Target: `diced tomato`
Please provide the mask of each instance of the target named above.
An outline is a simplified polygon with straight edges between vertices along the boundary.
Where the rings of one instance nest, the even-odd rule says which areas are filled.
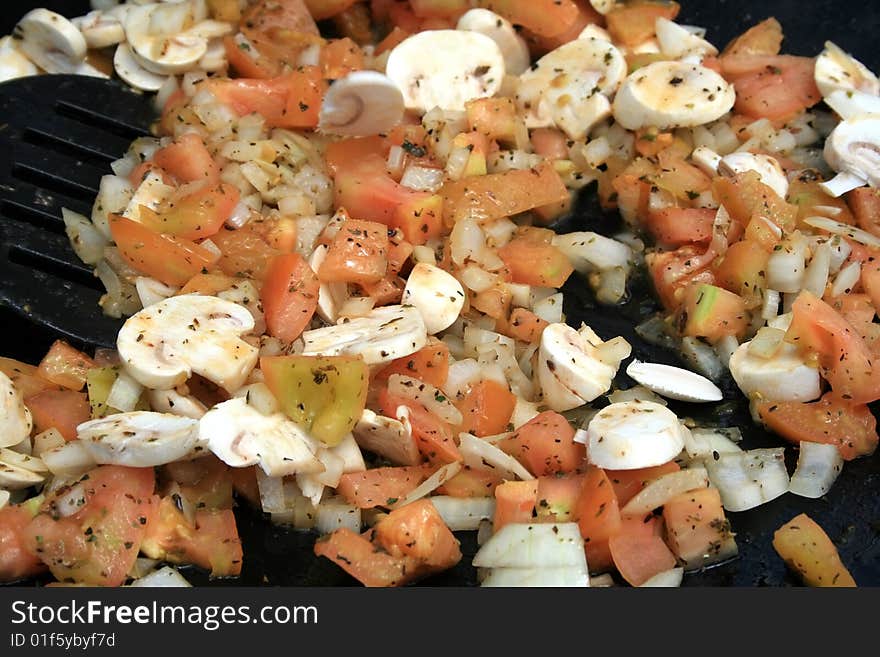
[[[528,45],[531,54],[539,56],[551,51],[577,38],[588,24],[601,25],[604,21],[603,17],[592,6],[588,0],[574,0],[578,13],[574,20],[566,29],[551,36],[543,36],[524,28],[521,34]]]
[[[417,192],[396,208],[391,225],[402,231],[405,239],[414,245],[423,245],[429,240],[439,237],[444,233],[443,216],[443,197],[437,194],[430,194],[426,192]]]
[[[450,226],[463,217],[470,216],[482,222],[509,216],[542,206],[565,201],[569,198],[569,193],[552,164],[543,161],[537,168],[526,170],[515,170],[464,179],[447,183],[440,192],[443,197],[443,217]]]
[[[713,343],[727,336],[742,336],[746,331],[750,318],[744,299],[739,295],[714,285],[702,284],[693,284],[686,289],[684,297],[683,316],[684,323],[683,336],[703,337]]]
[[[181,183],[204,182],[210,185],[215,185],[219,180],[219,167],[205,145],[201,137],[196,133],[189,132],[178,137],[170,144],[156,151],[153,157],[154,162],[163,170],[174,177]]]
[[[240,197],[238,189],[231,185],[223,183],[215,186],[205,186],[178,198],[173,198],[158,211],[154,211],[146,207],[141,206],[140,222],[155,232],[190,240],[210,237],[217,233],[231,214]]]
[[[298,252],[275,256],[269,264],[260,293],[261,302],[269,334],[287,342],[293,342],[309,324],[315,312],[320,284],[317,277],[303,257]]]
[[[335,176],[339,173],[356,167],[359,162],[370,158],[370,164],[379,172],[379,157],[382,161],[382,169],[384,169],[384,162],[386,155],[386,141],[380,136],[375,136],[347,138],[332,142],[326,146],[325,161],[330,172]]]
[[[689,569],[698,568],[715,562],[726,553],[734,553],[730,523],[725,515],[718,489],[711,487],[687,492],[668,500],[663,507],[663,516],[668,544],[675,555]]]
[[[508,429],[508,424],[516,403],[516,397],[507,387],[493,380],[486,379],[473,385],[462,400],[456,404],[463,417],[463,423],[459,430],[481,437],[500,434]]]
[[[196,509],[192,524],[188,521],[171,497],[164,497],[159,504],[155,521],[150,524],[143,541],[142,550],[149,557],[177,564],[193,564],[210,571],[213,577],[239,576],[241,569],[243,554],[234,514],[231,509]]]
[[[258,281],[263,281],[274,257],[280,255],[280,251],[269,245],[254,226],[248,224],[236,230],[221,228],[211,239],[222,253],[217,265],[222,272],[228,276],[253,278]]]
[[[635,175],[625,173],[612,178],[610,185],[611,189],[603,194],[608,197],[603,202],[603,206],[609,209],[616,207],[620,210],[621,216],[630,222],[642,221],[648,214],[648,205],[651,188],[651,184]],[[600,179],[600,195],[602,195],[601,188],[605,186],[604,181],[608,179],[608,175]]]
[[[374,527],[374,542],[382,547],[393,556],[409,557],[424,567],[424,573],[441,571],[456,565],[461,559],[462,555],[459,547],[459,543],[430,500],[423,498],[394,510],[388,515],[382,518]]]
[[[264,116],[267,127],[292,128],[315,128],[318,123],[318,116],[326,85],[319,67],[306,66],[271,79],[249,79],[245,78],[229,79],[211,78],[200,85],[209,90],[222,102],[230,106],[240,117],[256,112]]]
[[[69,441],[76,439],[77,435],[76,426],[91,419],[91,410],[85,393],[69,390],[56,390],[48,389],[23,399],[32,416],[35,432],[38,433],[54,427]]]
[[[400,406],[405,406],[409,411],[409,419],[418,449],[432,464],[439,465],[462,460],[462,456],[455,441],[451,427],[415,401],[394,395],[385,388],[379,393],[379,404],[384,415],[391,417],[396,417],[396,409]]]
[[[614,489],[618,502],[622,507],[644,488],[647,483],[663,475],[678,471],[680,467],[673,461],[661,465],[645,468],[629,470],[607,470],[606,473]]]
[[[685,160],[685,156],[674,147],[671,147],[661,151],[658,156],[659,169],[653,177],[653,181],[656,186],[671,193],[681,202],[688,202],[693,196],[709,189],[711,184],[711,179],[699,168]]]
[[[502,484],[502,479],[487,470],[479,470],[464,465],[461,470],[435,490],[440,495],[446,495],[459,498],[484,497],[492,497],[498,485]]]
[[[438,340],[434,340],[418,351],[405,357],[393,361],[374,374],[373,379],[374,384],[385,385],[392,374],[400,374],[417,378],[437,387],[443,386],[448,376],[449,364],[449,349],[446,344]]]
[[[365,408],[369,379],[369,369],[362,357],[345,355],[327,356],[288,355],[284,356],[265,356],[260,359],[260,366],[268,387],[286,415],[308,431],[311,436],[329,446],[338,445],[354,427]]]
[[[775,531],[772,543],[775,550],[791,569],[796,572],[807,585],[819,587],[856,587],[856,582],[842,561],[836,547],[822,527],[806,514],[801,513]]]
[[[79,391],[85,385],[88,369],[95,366],[94,361],[86,354],[71,346],[63,340],[55,340],[49,350],[40,363],[37,373],[48,381],[72,390]]]
[[[406,282],[400,277],[396,275],[389,274],[375,283],[361,283],[360,286],[366,296],[372,298],[376,307],[381,306],[400,303]]]
[[[181,494],[199,509],[205,508],[212,509],[233,508],[233,476],[240,468],[231,468],[215,456],[211,455],[191,460],[173,462],[162,467],[160,471],[160,483],[166,484],[172,482],[177,483]]]
[[[870,187],[862,187],[851,191],[847,194],[846,199],[855,217],[858,226],[863,229],[876,236],[880,237],[880,191]]]
[[[766,269],[769,253],[756,242],[747,239],[731,244],[714,271],[716,284],[746,299],[757,298],[761,290],[765,287]]]
[[[771,17],[753,26],[726,46],[723,52],[724,55],[778,55],[783,38],[782,26],[776,18]]]
[[[809,403],[762,401],[757,408],[761,420],[773,431],[787,440],[796,444],[801,441],[815,442],[835,445],[844,459],[848,460],[871,454],[876,450],[878,439],[875,417],[866,404],[855,404],[835,397],[829,392],[818,401]]]
[[[541,522],[570,522],[577,521],[579,509],[578,503],[580,499],[583,487],[584,475],[580,474],[567,474],[538,477],[536,504],[537,519]]]
[[[822,376],[830,383],[835,395],[852,403],[867,403],[880,398],[880,367],[874,367],[872,353],[854,327],[829,305],[808,291],[802,291],[792,306],[793,319],[785,335],[786,341],[795,344],[802,353],[816,355]]]
[[[466,103],[466,110],[469,129],[491,140],[512,144],[516,143],[518,121],[516,108],[511,98],[484,98],[476,99]],[[541,141],[541,136],[536,129],[532,134],[532,141],[537,153],[547,155],[538,149],[540,143],[548,144],[550,140]],[[563,158],[568,157],[567,147],[564,152],[556,157]]]
[[[355,42],[348,38],[330,40],[320,51],[320,66],[326,79],[334,80],[345,76],[351,72],[364,69],[364,55],[362,50]]]
[[[649,0],[639,0],[616,6],[605,15],[608,29],[615,41],[629,47],[636,46],[646,41],[654,36],[656,19],[661,17],[672,21],[678,14],[681,8],[677,2],[665,2]]]
[[[544,411],[517,429],[512,436],[498,442],[497,446],[520,461],[535,477],[576,471],[584,465],[585,450],[583,445],[573,441],[575,432],[567,420],[560,414],[552,411]]]
[[[314,6],[330,6],[339,7],[340,11],[346,7],[340,0],[323,0],[319,3],[310,1],[308,3],[303,0],[259,0],[248,8],[242,16],[242,24],[259,31],[268,31],[274,29],[282,29],[291,31],[318,34],[318,28],[310,11]]]
[[[210,296],[214,296],[221,291],[228,290],[236,283],[238,279],[222,274],[197,274],[192,278],[179,290],[178,294],[188,294],[195,293]]]
[[[880,263],[871,261],[873,262],[863,264],[861,271],[861,283],[866,293],[870,296],[872,304],[875,309],[880,308]]]
[[[662,303],[667,310],[675,310],[683,300],[684,290],[693,283],[714,284],[714,275],[708,267],[714,256],[714,251],[701,254],[697,246],[687,245],[672,251],[655,251],[646,254],[645,259],[654,287]]]
[[[713,180],[712,188],[715,198],[727,209],[733,220],[744,226],[748,225],[753,216],[760,215],[772,221],[786,234],[792,232],[796,225],[798,210],[796,206],[787,203],[772,189],[760,181],[760,177],[755,172],[745,172],[732,177],[718,177]]]
[[[27,546],[25,539],[25,529],[31,521],[38,507],[34,504],[29,502],[24,504],[14,505],[8,505],[0,509],[0,582],[12,582],[39,574],[45,570],[45,565]]]
[[[757,118],[767,118],[773,120],[785,120],[823,100],[814,80],[815,59],[788,55],[767,56],[757,55],[729,55],[720,58],[722,73],[733,82],[737,93],[735,108],[738,112]]]
[[[568,29],[578,17],[578,8],[573,0],[479,0],[478,6],[492,10],[507,19],[513,24],[522,26],[541,36],[552,37]]]
[[[189,240],[159,234],[136,222],[118,215],[111,215],[110,222],[111,233],[123,259],[134,268],[168,285],[180,287],[197,274],[210,268],[217,260],[215,254]]]
[[[0,357],[0,371],[10,379],[23,398],[27,398],[45,390],[62,390],[61,386],[53,384],[41,376],[37,367],[11,358]]]
[[[654,127],[638,130],[636,133],[635,148],[637,153],[645,157],[655,157],[662,151],[666,149],[673,144],[674,138],[672,132],[660,132]]]
[[[712,239],[712,230],[716,211],[708,208],[684,208],[670,207],[659,211],[649,212],[647,220],[647,228],[659,243],[677,247],[685,244],[698,243],[706,244]]]
[[[615,566],[623,579],[633,586],[639,586],[655,575],[676,567],[676,559],[660,535],[661,522],[655,517],[644,518],[640,517],[623,517],[620,530],[609,539],[609,546]]]
[[[504,262],[511,274],[513,282],[529,285],[544,287],[561,287],[572,273],[574,269],[568,257],[552,244],[541,244],[525,238],[515,238],[498,250],[498,255]]]
[[[496,502],[495,512],[493,522],[493,531],[498,532],[504,525],[512,523],[527,523],[533,521],[537,502],[537,479],[528,481],[505,481],[497,486],[494,493]]]
[[[502,283],[495,283],[494,285],[473,295],[470,299],[470,306],[475,309],[500,323],[505,322],[510,310],[510,306],[512,299],[512,294],[508,287]]]
[[[375,52],[377,56],[387,51],[393,50],[396,46],[410,36],[410,32],[407,31],[396,25],[395,25],[391,31],[376,45]]]
[[[516,308],[511,311],[510,316],[502,332],[510,337],[531,344],[537,343],[544,329],[549,323],[532,312],[524,308]]]
[[[377,222],[348,219],[343,222],[330,245],[325,258],[317,273],[320,280],[326,282],[375,283],[385,277],[388,265],[387,256],[389,245],[387,226]]]
[[[821,181],[807,175],[796,175],[790,181],[787,197],[788,203],[798,206],[798,225],[802,224],[803,220],[811,216],[821,215],[823,212],[822,208],[835,208],[835,220],[851,225],[856,224],[856,219],[850,209],[853,197],[853,192],[846,195],[846,200],[842,197],[836,198],[829,195],[823,191],[819,185]]]
[[[178,182],[173,178],[153,161],[149,160],[137,165],[131,172],[128,177],[129,182],[136,188],[142,183],[149,173],[154,173],[162,178],[163,183],[170,186],[175,186]]]
[[[620,530],[621,522],[618,499],[609,476],[600,468],[589,464],[585,470],[580,494],[577,501],[575,513],[581,534],[585,541],[588,565],[591,573],[609,568],[612,564],[608,547],[608,540]]]
[[[386,587],[397,586],[408,582],[412,574],[407,572],[408,561],[391,555],[368,539],[347,528],[340,528],[328,535],[320,538],[315,542],[314,551],[316,555],[325,557],[333,562],[367,587]]]
[[[155,480],[153,468],[132,468],[106,465],[95,468],[71,484],[59,488],[47,496],[40,508],[40,512],[24,530],[23,539],[28,550],[40,558],[59,581],[79,583],[94,586],[117,586],[122,584],[134,564],[148,528],[155,517],[158,504],[154,494]],[[75,505],[76,512],[59,516],[58,504]]]
[[[448,17],[457,18],[469,9],[469,0],[409,0],[409,3],[415,15],[423,18],[442,17]]]
[[[388,273],[399,274],[404,267],[411,256],[414,250],[413,244],[405,239],[403,231],[397,229],[387,231],[388,235],[387,268]]]
[[[337,493],[351,504],[363,509],[390,506],[411,492],[434,472],[435,468],[426,464],[415,466],[385,467],[373,468],[363,471],[343,474],[336,489]]]

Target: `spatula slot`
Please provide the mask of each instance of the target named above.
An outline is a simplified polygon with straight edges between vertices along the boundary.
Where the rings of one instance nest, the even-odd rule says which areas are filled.
[[[83,265],[79,267],[54,259],[46,254],[28,250],[17,245],[12,245],[8,252],[8,258],[10,262],[40,271],[54,278],[73,283],[103,293],[104,289],[99,279],[93,274],[92,270]]]
[[[70,101],[60,100],[55,104],[55,110],[60,114],[107,132],[111,133],[125,139],[129,142],[139,137],[150,136],[150,133],[139,126],[120,121],[118,118],[97,112],[93,108],[83,107]]]
[[[121,156],[124,152],[124,148],[113,156],[95,148],[92,144],[83,144],[68,137],[59,135],[38,129],[28,128],[23,131],[22,141],[40,148],[81,160],[97,167],[106,168],[109,163]]]

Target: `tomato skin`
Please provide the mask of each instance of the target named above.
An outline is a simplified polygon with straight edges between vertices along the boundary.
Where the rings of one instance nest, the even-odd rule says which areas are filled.
[[[823,100],[814,80],[815,59],[788,55],[767,56],[755,55],[729,55],[720,58],[722,74],[735,85],[737,96],[735,110],[754,118],[767,118],[773,120],[785,120]]]
[[[713,343],[728,335],[740,336],[747,330],[749,315],[745,305],[745,300],[737,294],[716,286],[702,284],[689,286],[685,291],[683,312],[685,316],[683,335],[702,337]]]
[[[389,506],[412,491],[433,473],[435,468],[427,464],[422,465],[372,468],[365,471],[342,474],[336,492],[350,503],[362,509]]]
[[[510,271],[513,282],[529,285],[545,287],[561,287],[572,273],[574,269],[567,256],[551,244],[543,244],[535,242],[528,238],[519,237],[512,240],[498,250],[498,254]]]
[[[760,181],[760,177],[754,172],[744,172],[731,177],[716,177],[712,182],[712,190],[715,197],[728,211],[732,219],[743,226],[748,226],[754,215],[760,215],[770,220],[786,234],[791,232],[795,229],[798,213],[798,207],[787,203],[772,189]]]
[[[620,507],[624,506],[633,497],[644,488],[647,483],[665,474],[679,471],[680,467],[673,461],[661,465],[631,470],[604,470],[613,488]]]
[[[269,245],[254,226],[248,224],[237,230],[222,228],[211,238],[222,254],[217,264],[222,273],[232,277],[246,277],[261,281],[265,279],[267,271],[274,257],[282,253],[278,250]]]
[[[409,419],[418,449],[427,459],[431,464],[440,465],[464,460],[455,441],[452,430],[449,425],[442,421],[419,404],[412,400],[397,396],[389,392],[387,388],[383,388],[379,395],[379,404],[384,415],[391,417],[396,417],[396,409],[400,406],[405,406],[409,412]]]
[[[224,183],[217,185],[205,186],[180,198],[172,200],[157,212],[145,207],[141,207],[141,223],[157,233],[165,234],[189,240],[193,240],[210,237],[218,232],[239,202],[240,196],[238,189],[231,185]]]
[[[578,504],[581,495],[585,474],[567,474],[538,477],[536,511],[538,522],[577,522],[579,509]]]
[[[134,268],[168,285],[180,287],[197,274],[210,268],[217,259],[215,254],[189,240],[159,234],[136,222],[118,215],[111,215],[110,227],[113,238],[117,245],[121,256]]]
[[[535,477],[576,471],[584,465],[585,457],[585,449],[583,445],[573,441],[575,432],[564,416],[552,411],[544,411],[517,429],[512,436],[498,442],[497,446],[520,461]]]
[[[550,323],[524,308],[514,308],[511,312],[508,320],[505,326],[500,328],[495,329],[517,340],[530,344],[534,344],[539,340],[544,329]]]
[[[500,434],[508,429],[508,424],[516,403],[516,397],[507,387],[493,380],[484,380],[472,386],[463,399],[456,404],[463,417],[463,423],[459,430],[481,437]]]
[[[483,497],[492,497],[498,485],[502,484],[502,479],[485,470],[477,470],[465,465],[456,475],[449,479],[441,486],[436,489],[437,494],[460,498]]]
[[[22,504],[20,505],[8,505],[0,509],[0,582],[11,582],[41,574],[45,569],[45,564],[34,554],[28,550],[24,538],[24,530],[32,520],[34,513],[33,505]]]
[[[372,543],[369,539],[346,528],[340,528],[328,535],[320,538],[315,542],[314,552],[317,556],[329,559],[365,586],[370,587],[390,587],[405,584],[413,574],[407,569],[408,561],[401,558],[396,558]]]
[[[680,246],[685,244],[696,243],[707,244],[711,239],[716,210],[704,208],[679,208],[671,207],[648,214],[647,225],[648,229],[658,242],[673,246]]]
[[[452,567],[460,561],[462,556],[458,541],[443,520],[430,500],[424,498],[394,510],[387,516],[381,519],[374,527],[374,542],[382,547],[393,556],[401,556],[413,559],[423,566],[425,573],[439,571]]]
[[[774,549],[790,568],[796,572],[807,585],[819,587],[855,587],[856,583],[851,574],[841,560],[837,548],[822,527],[806,514],[801,513],[775,531],[772,542]]]
[[[175,178],[181,183],[202,182],[213,185],[219,181],[219,167],[206,147],[201,137],[195,133],[186,133],[176,138],[174,142],[156,151],[152,159],[157,166]]]
[[[348,219],[343,222],[333,240],[317,273],[320,280],[324,282],[348,282],[362,284],[375,283],[385,277],[388,266],[387,256],[389,248],[388,232],[386,226],[377,222]]]
[[[93,469],[73,484],[83,502],[75,513],[60,517],[57,504],[73,487],[62,487],[47,497],[38,513],[24,531],[24,538],[27,548],[44,562],[58,581],[80,583],[93,586],[117,586],[122,584],[134,563],[149,525],[155,518],[158,502],[154,494],[155,480],[153,468],[132,468],[105,465]]]
[[[39,365],[38,374],[51,383],[76,391],[82,390],[85,384],[88,369],[95,365],[93,360],[86,354],[74,348],[62,340],[55,340]]]
[[[615,42],[620,42],[627,46],[635,46],[649,39],[655,35],[655,23],[657,18],[662,17],[672,21],[679,14],[680,6],[675,2],[653,2],[649,0],[639,0],[641,1],[628,3],[624,6],[617,7],[608,12],[605,17],[608,25],[608,29],[614,38]]]
[[[573,0],[531,0],[527,2],[516,0],[481,0],[477,6],[489,9],[501,15],[515,25],[520,25],[541,36],[550,37],[557,35],[569,28],[578,17],[578,8]]]
[[[312,2],[304,2],[304,0],[260,0],[248,8],[242,15],[241,23],[255,30],[262,31],[268,31],[274,29],[282,29],[297,32],[310,33],[315,35],[319,34],[315,19],[310,12],[310,5],[317,4]]]
[[[876,236],[880,237],[880,194],[876,189],[868,187],[862,187],[851,191],[847,194],[846,199],[854,215],[858,226],[863,229]]]
[[[654,516],[647,521],[641,517],[626,516],[622,520],[620,530],[609,539],[609,546],[615,566],[622,577],[633,586],[638,586],[657,574],[676,567],[676,559],[660,535],[662,524]]]
[[[590,465],[585,468],[580,495],[577,500],[574,513],[578,523],[581,535],[584,539],[588,565],[591,572],[605,570],[612,565],[608,544],[608,540],[620,530],[621,520],[617,495],[607,474],[600,468]]]
[[[50,382],[40,375],[37,366],[26,363],[10,358],[0,357],[0,372],[8,376],[24,399],[45,390],[62,390],[61,386]]]
[[[801,441],[815,442],[835,445],[845,461],[874,453],[878,444],[878,439],[876,418],[867,405],[850,403],[835,397],[829,392],[818,401],[809,403],[793,402],[763,402],[758,405],[758,412],[761,419],[769,428],[787,440],[796,444]]]
[[[39,433],[53,427],[57,429],[67,441],[75,440],[77,436],[77,426],[91,418],[91,409],[85,393],[69,390],[56,390],[48,389],[23,399],[32,415],[35,432]]]
[[[671,311],[677,309],[683,300],[684,290],[693,283],[714,284],[714,275],[708,267],[709,263],[703,254],[695,246],[687,245],[673,251],[657,251],[646,254],[646,263],[656,291],[664,307]]]
[[[260,297],[269,334],[286,342],[292,342],[299,337],[311,320],[316,309],[320,283],[317,277],[303,257],[298,252],[274,256],[267,270],[260,292]]]
[[[684,563],[686,568],[691,569],[718,561],[719,553],[723,554],[732,549],[732,533],[722,505],[720,494],[717,488],[711,487],[683,493],[669,500],[664,504],[662,513],[664,521],[666,540],[675,556]]]
[[[512,523],[525,523],[532,522],[537,501],[537,480],[529,481],[505,481],[497,486],[494,493],[496,501],[495,514],[493,520],[493,532],[498,532],[504,525]]]
[[[724,55],[778,55],[783,38],[782,26],[776,18],[769,18],[752,27],[737,37],[726,46],[723,52]]]
[[[441,341],[434,340],[417,352],[403,358],[394,360],[373,375],[373,385],[385,385],[392,374],[399,374],[414,377],[438,387],[442,386],[447,380],[449,368],[449,347]]]
[[[365,64],[363,52],[353,40],[346,38],[332,40],[322,47],[320,53],[320,66],[326,79],[334,80],[343,77],[351,72],[363,69]]]

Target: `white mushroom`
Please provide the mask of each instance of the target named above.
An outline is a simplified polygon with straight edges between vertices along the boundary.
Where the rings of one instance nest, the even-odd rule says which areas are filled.
[[[652,126],[662,130],[680,127],[690,127],[707,123],[718,119],[732,108],[736,97],[734,87],[716,72],[701,65],[674,61],[659,61],[647,65],[637,70],[626,79],[615,97],[613,108],[615,120],[630,131]]]
[[[688,370],[663,364],[649,363],[634,360],[626,369],[626,374],[650,390],[670,399],[694,402],[709,402],[722,400],[723,395],[720,389],[707,378]]]
[[[62,15],[44,8],[37,8],[25,14],[14,28],[13,37],[20,40],[20,49],[31,61],[48,73],[75,73],[85,59],[88,47],[85,38],[73,23]]]
[[[192,373],[199,374],[228,391],[232,392],[242,385],[256,363],[259,350],[238,337],[253,330],[253,318],[249,310],[237,304],[214,297],[191,294],[171,297],[138,312],[126,321],[118,334],[117,345],[121,360],[129,374],[146,387],[156,389],[170,389],[185,382]]]
[[[306,331],[301,335],[305,346],[303,355],[338,355],[342,354],[361,355],[367,364],[374,365],[388,362],[414,353],[426,345],[427,333],[421,313],[414,306],[392,305],[374,309],[365,316],[352,319],[339,325]]]
[[[368,409],[364,409],[360,418],[352,431],[355,439],[362,448],[372,452],[398,465],[416,465],[421,462],[422,458],[412,434],[412,429],[408,419],[408,413],[403,413],[399,420],[379,415]]]
[[[463,420],[462,414],[442,391],[431,384],[416,378],[400,374],[392,374],[388,381],[388,391],[393,395],[412,400],[445,422],[453,426],[459,426]]]
[[[530,66],[530,56],[528,45],[508,20],[490,10],[481,8],[475,8],[467,11],[459,19],[455,29],[478,32],[492,39],[498,46],[504,59],[507,75],[520,75]]]
[[[29,436],[32,428],[32,419],[30,411],[24,403],[23,398],[11,379],[5,374],[0,371],[0,413],[0,447],[10,447],[20,443]]]
[[[147,390],[147,398],[153,410],[160,413],[169,414],[190,418],[198,420],[207,412],[207,408],[198,400],[191,396],[181,394],[175,390]]]
[[[695,55],[700,57],[718,54],[718,50],[709,42],[680,25],[663,17],[658,17],[655,24],[657,38],[661,52],[666,56],[677,59]]]
[[[188,2],[172,2],[174,3],[150,4],[133,7],[126,16],[124,25],[127,41],[131,48],[133,56],[143,68],[160,75],[168,75],[181,73],[195,66],[207,51],[207,39],[201,36],[184,33],[185,29],[194,22],[193,5]]]
[[[826,140],[824,151],[825,160],[831,168],[840,174],[834,179],[821,185],[824,191],[836,197],[850,190],[867,184],[873,187],[880,187],[880,115],[860,115],[845,120],[838,124]]]
[[[750,353],[750,341],[739,346],[730,358],[729,370],[741,391],[748,397],[769,400],[807,402],[818,398],[821,394],[821,381],[818,369],[807,364],[799,354],[796,346],[784,342],[772,358],[766,359]]]
[[[428,333],[433,335],[444,330],[453,324],[460,314],[464,304],[465,296],[461,283],[449,273],[433,265],[426,263],[418,263],[412,269],[407,281],[402,297],[402,303],[414,306],[421,314]]]
[[[497,44],[489,37],[477,32],[453,30],[427,30],[409,37],[396,46],[389,55],[386,66],[386,73],[395,83],[403,94],[405,105],[408,109],[424,112],[437,107],[446,110],[464,110],[467,102],[478,98],[494,96],[500,89],[506,71],[502,53]]]
[[[349,136],[368,136],[388,132],[402,120],[405,111],[403,94],[393,80],[379,72],[365,70],[352,72],[336,81],[330,86],[323,99],[319,119],[319,129],[327,133]]]
[[[132,467],[150,467],[170,463],[187,458],[200,448],[197,420],[176,415],[147,411],[135,411],[116,414],[86,422],[77,426],[77,437],[97,464],[111,464]]]
[[[856,117],[860,115],[875,114],[880,114],[880,96],[873,95],[858,91],[851,91],[837,90],[825,97],[825,103],[844,120]]]
[[[125,32],[121,20],[114,15],[105,13],[99,10],[94,10],[83,16],[72,19],[72,23],[79,29],[86,41],[88,48],[93,49],[100,49],[116,45],[125,40]]]
[[[5,36],[0,39],[0,82],[12,79],[38,74],[38,69],[19,48],[14,38],[10,36]]]
[[[589,462],[602,468],[626,470],[657,466],[673,460],[684,448],[684,429],[675,414],[663,405],[638,400],[612,404],[600,410],[591,420],[587,429],[587,458]]]
[[[205,414],[199,422],[199,437],[215,455],[227,464],[237,468],[258,465],[269,477],[278,477],[301,473],[323,473],[324,465],[315,457],[320,445],[297,425],[280,412],[268,416],[249,406],[244,399],[237,397],[217,405]]]
[[[601,361],[600,354],[601,340],[592,340],[564,323],[553,323],[546,327],[542,333],[536,368],[538,379],[542,389],[545,403],[552,409],[559,412],[575,408],[595,399],[609,390],[620,362],[612,364]]]
[[[45,479],[45,475],[10,463],[4,459],[0,457],[0,490],[4,489],[10,491],[25,489],[42,483]]]
[[[817,87],[825,98],[835,91],[851,92],[856,91],[876,96],[880,93],[880,81],[875,74],[862,63],[843,50],[831,41],[826,41],[824,49],[816,59],[814,70],[814,76]]]
[[[144,68],[134,57],[128,44],[122,43],[117,46],[114,55],[114,69],[121,79],[133,87],[140,90],[150,92],[158,91],[165,82],[168,76],[156,74]]]
[[[718,173],[725,176],[732,176],[738,173],[749,171],[757,172],[762,183],[770,187],[783,199],[788,195],[789,181],[777,159],[769,155],[744,152],[735,152],[722,157],[718,166]]]
[[[167,285],[155,279],[144,276],[138,276],[135,280],[135,286],[142,306],[145,308],[162,301],[172,296],[178,292],[178,288]]]
[[[573,140],[583,139],[593,126],[611,115],[611,99],[626,76],[626,62],[621,51],[610,42],[592,38],[581,38],[567,43],[543,56],[528,70],[520,76],[515,99],[528,127],[543,127],[553,125],[563,130]]]

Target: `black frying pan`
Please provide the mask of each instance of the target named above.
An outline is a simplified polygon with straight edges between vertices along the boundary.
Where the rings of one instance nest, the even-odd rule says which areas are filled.
[[[729,562],[685,577],[685,586],[786,586],[798,583],[771,547],[772,532],[798,513],[808,512],[829,534],[859,585],[880,586],[880,454],[848,463],[830,493],[820,500],[809,500],[788,494],[752,511],[729,514],[741,554]],[[858,3],[829,0],[682,0],[683,9],[678,21],[707,27],[709,40],[720,46],[755,23],[773,15],[782,23],[786,36],[784,53],[816,56],[827,38],[853,54],[875,71],[880,71],[880,52],[875,45],[880,26],[880,6],[871,0]],[[314,558],[312,551],[314,535],[272,526],[257,513],[241,508],[237,516],[246,554],[241,578],[211,583],[203,572],[187,568],[187,576],[196,584],[295,585],[352,585],[356,582],[327,561]],[[604,338],[623,335],[633,344],[636,359],[679,364],[675,354],[646,344],[633,333],[633,325],[657,309],[645,278],[634,280],[627,303],[615,308],[597,306],[585,282],[575,278],[565,285],[566,313],[570,323],[588,322]],[[737,402],[718,405],[673,404],[675,412],[709,423],[742,427],[746,448],[780,445],[782,440],[754,427],[741,394],[729,378],[722,384],[726,399]],[[5,340],[2,354],[37,363],[56,336],[8,311],[0,311]],[[599,210],[593,191],[589,188],[581,197],[574,213],[559,226],[567,230],[592,230],[610,235],[620,220]],[[40,0],[5,6],[0,12],[0,34],[8,34],[19,17],[31,7],[45,6],[71,17],[88,11],[88,2],[65,0]],[[475,584],[475,573],[468,563],[476,548],[473,532],[459,535],[465,557],[458,567],[422,583],[439,586],[462,586]]]

